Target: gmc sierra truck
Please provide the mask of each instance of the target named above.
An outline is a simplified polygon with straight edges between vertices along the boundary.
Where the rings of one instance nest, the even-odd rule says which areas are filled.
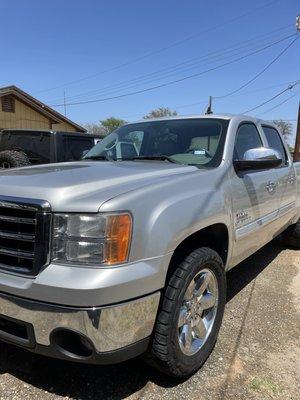
[[[287,146],[274,125],[248,116],[206,115],[152,120],[128,124],[113,132],[89,151],[81,161],[3,170],[0,174],[0,339],[40,354],[68,360],[100,364],[119,362],[144,353],[150,363],[171,376],[182,377],[191,375],[205,362],[216,341],[224,311],[226,296],[226,272],[275,238],[289,246],[300,249],[300,165],[293,162]]]

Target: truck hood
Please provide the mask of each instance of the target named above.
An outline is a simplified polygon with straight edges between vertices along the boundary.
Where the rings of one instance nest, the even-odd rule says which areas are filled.
[[[6,170],[0,171],[0,195],[26,198],[47,200],[51,205],[53,211],[84,212],[97,212],[104,202],[121,194],[171,178],[181,174],[189,174],[199,170],[193,166],[187,166],[157,161],[128,161],[118,162],[96,161],[84,161],[37,166]]]

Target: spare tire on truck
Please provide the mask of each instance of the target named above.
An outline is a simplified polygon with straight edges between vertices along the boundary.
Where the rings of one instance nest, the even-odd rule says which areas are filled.
[[[27,155],[22,152],[12,150],[9,150],[5,151],[1,151],[0,154],[0,169],[3,169],[21,167],[30,165],[30,162],[27,156]]]

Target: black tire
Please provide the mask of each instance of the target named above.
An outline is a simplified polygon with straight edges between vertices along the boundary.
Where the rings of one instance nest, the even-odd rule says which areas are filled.
[[[30,162],[27,156],[22,152],[11,150],[6,150],[8,151],[4,151],[0,152],[0,169],[5,168],[13,168],[26,166],[30,165]]]
[[[297,223],[288,227],[279,237],[279,241],[284,245],[290,247],[297,248],[295,249],[300,249],[300,218]]]
[[[222,321],[226,300],[226,279],[224,265],[219,255],[214,251],[209,248],[202,247],[192,252],[178,267],[174,272],[169,281],[164,294],[158,314],[155,327],[148,361],[152,365],[168,375],[178,378],[183,378],[191,375],[199,369],[207,359],[214,347]],[[186,290],[194,277],[203,269],[209,269],[215,276],[218,288],[218,304],[215,319],[210,333],[203,345],[195,355],[186,355],[181,349],[178,336],[178,325],[179,311],[183,301]]]

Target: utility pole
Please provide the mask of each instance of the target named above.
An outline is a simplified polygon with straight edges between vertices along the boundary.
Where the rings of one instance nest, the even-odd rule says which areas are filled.
[[[67,114],[66,105],[66,101],[65,90],[64,93],[64,114],[66,117]]]
[[[296,139],[294,152],[294,156],[293,158],[295,162],[300,161],[300,103],[299,101],[298,116],[297,128],[296,135]]]
[[[299,101],[298,114],[297,129],[296,134],[296,138],[295,145],[294,154],[293,158],[295,162],[298,161],[300,161],[300,103]],[[296,19],[296,27],[298,32],[300,32],[300,14]]]

